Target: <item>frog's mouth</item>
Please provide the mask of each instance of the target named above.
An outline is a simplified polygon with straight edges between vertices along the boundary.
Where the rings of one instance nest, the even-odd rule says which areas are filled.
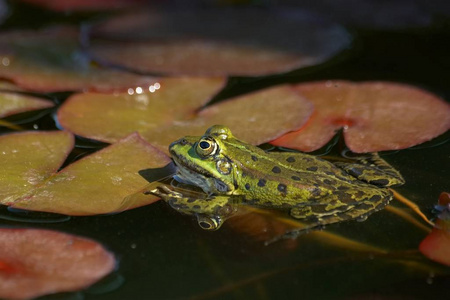
[[[192,185],[200,187],[204,192],[209,194],[217,191],[222,192],[228,192],[232,189],[224,182],[209,172],[195,164],[192,163],[185,158],[181,156],[177,156],[176,153],[171,152],[173,159],[178,168],[177,173],[173,178],[179,182]]]
[[[204,174],[190,168],[185,165],[181,164],[175,160],[174,160],[178,168],[177,173],[174,177],[175,180],[181,183],[197,186],[201,188],[204,192],[209,193],[211,192],[210,184],[208,179],[212,177],[206,176]]]

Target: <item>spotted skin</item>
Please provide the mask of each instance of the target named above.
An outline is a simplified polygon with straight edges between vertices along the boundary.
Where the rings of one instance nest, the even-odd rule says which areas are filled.
[[[207,199],[193,199],[170,189],[158,188],[149,192],[159,196],[180,212],[196,215],[200,222],[209,218],[220,225],[236,211],[236,205],[247,204],[259,207],[289,209],[291,216],[297,219],[311,221],[313,227],[352,219],[365,217],[371,213],[381,209],[393,198],[391,191],[385,187],[403,184],[402,176],[376,154],[353,163],[332,163],[317,157],[301,153],[285,152],[266,152],[256,147],[236,139],[227,127],[217,125],[208,129],[203,137],[186,137],[172,143],[169,148],[172,157],[178,168],[177,180],[199,187],[206,193]]]

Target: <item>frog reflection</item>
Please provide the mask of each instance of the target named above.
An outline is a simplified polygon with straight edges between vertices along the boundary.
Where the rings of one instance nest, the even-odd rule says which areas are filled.
[[[195,196],[183,193],[181,189],[160,186],[148,192],[162,198],[178,211],[197,216],[199,224],[202,228],[211,230],[218,229],[225,220],[237,212],[237,206],[244,204],[264,208],[289,210],[290,215],[294,218],[306,221],[313,227],[353,219],[364,219],[370,214],[385,207],[393,197],[392,192],[387,187],[405,183],[400,174],[376,154],[371,154],[370,159],[361,159],[356,163],[332,163],[317,157],[301,153],[281,152],[266,152],[259,148],[236,139],[227,127],[216,125],[209,128],[202,137],[185,137],[172,143],[169,148],[170,153],[178,168],[178,173],[174,178],[179,182],[201,188],[206,194]]]

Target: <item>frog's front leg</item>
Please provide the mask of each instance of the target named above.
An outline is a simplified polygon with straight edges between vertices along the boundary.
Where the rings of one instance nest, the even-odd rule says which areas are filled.
[[[371,153],[370,157],[361,158],[357,158],[357,163],[353,163],[335,162],[334,164],[338,167],[342,169],[349,174],[361,181],[378,186],[385,187],[401,185],[405,183],[405,182],[401,174],[384,160],[376,153]]]
[[[154,189],[144,193],[156,195],[161,198],[169,204],[174,209],[182,213],[196,216],[200,227],[207,230],[216,230],[230,217],[237,212],[236,200],[229,196],[209,195],[197,193],[193,196],[189,196],[175,190],[176,188],[172,189],[165,185],[161,185]]]

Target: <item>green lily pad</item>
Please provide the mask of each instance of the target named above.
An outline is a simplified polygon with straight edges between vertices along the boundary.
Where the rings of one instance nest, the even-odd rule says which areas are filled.
[[[7,92],[16,91],[24,91],[21,88],[12,83],[8,81],[2,80],[0,80],[0,90],[3,91]]]
[[[296,90],[314,103],[315,111],[311,119],[306,126],[295,132],[289,133],[271,142],[275,145],[306,151],[313,151],[322,147],[335,135],[336,131],[342,128],[347,146],[354,152],[369,152],[407,148],[427,141],[447,131],[450,127],[450,105],[435,95],[412,86],[386,82],[371,82],[355,83],[344,81],[327,81],[301,84],[295,86]]]
[[[127,196],[143,189],[148,183],[138,172],[145,169],[156,169],[166,166],[171,162],[169,158],[141,139],[137,134],[133,134],[122,140],[93,154],[79,160],[58,172],[54,173],[64,160],[68,152],[72,148],[73,138],[71,134],[64,132],[32,132],[7,135],[0,137],[0,143],[2,166],[0,173],[0,179],[1,194],[0,203],[23,209],[58,213],[70,215],[90,215],[117,212],[151,203],[159,199],[153,196],[136,197],[124,200]]]
[[[30,192],[55,172],[63,163],[73,147],[74,143],[73,137],[70,133],[62,131],[55,131],[47,132],[42,131],[38,132],[32,132],[18,133],[0,136],[0,164],[2,167],[0,170],[0,204],[10,204],[16,199]]]
[[[207,107],[199,111],[194,118],[183,121],[179,119],[169,126],[159,128],[155,128],[142,133],[141,135],[161,150],[166,151],[169,144],[175,140],[187,135],[203,135],[206,129],[215,124],[219,124],[228,126],[236,137],[245,141],[251,144],[257,145],[268,142],[285,133],[299,128],[305,124],[313,111],[313,105],[306,99],[301,97],[288,86],[279,86],[251,93],[221,102]]]
[[[20,94],[16,93],[4,92],[0,92],[0,117],[3,117],[23,112],[47,108],[54,106],[53,102],[39,98]]]
[[[91,285],[112,271],[115,266],[115,257],[99,244],[91,240],[67,234],[47,230],[31,229],[9,229],[1,228],[0,233],[0,299],[28,299],[54,293],[80,290]]]
[[[65,27],[61,28],[55,28],[38,31],[13,31],[0,33],[0,76],[14,82],[19,86],[28,90],[42,92],[73,91],[87,90],[104,91],[125,91],[129,88],[134,88],[140,86],[149,86],[155,82],[154,78],[141,76],[125,72],[102,68],[93,64],[81,49],[79,43],[80,33],[74,28]]]
[[[253,144],[260,144],[271,140],[289,131],[300,128],[307,120],[312,111],[312,104],[288,86],[280,86],[251,93],[201,108],[222,85],[223,81],[216,79],[185,79],[162,79],[159,90],[153,93],[147,92],[140,94],[115,94],[117,95],[86,93],[73,96],[61,107],[58,113],[58,120],[64,128],[78,135],[107,142],[113,142],[131,132],[137,131],[148,141],[165,152],[169,144],[173,141],[185,135],[202,135],[208,127],[217,124],[228,125],[236,136]]]
[[[179,119],[191,118],[199,108],[206,104],[225,84],[225,80],[221,78],[165,78],[154,84],[152,91],[132,90],[128,93],[113,94],[91,93],[77,94],[71,97],[62,105],[57,114],[60,124],[66,129],[78,135],[110,143],[114,142],[135,131],[142,133],[151,128],[159,128],[165,125],[169,125]]]
[[[92,33],[90,52],[99,62],[116,65],[144,73],[156,74],[207,76],[258,76],[284,72],[321,63],[343,50],[351,41],[350,36],[344,28],[331,22],[297,9],[276,9],[266,10],[251,8],[229,9],[210,9],[189,9],[170,11],[142,11],[126,14],[112,19],[95,27]]]

